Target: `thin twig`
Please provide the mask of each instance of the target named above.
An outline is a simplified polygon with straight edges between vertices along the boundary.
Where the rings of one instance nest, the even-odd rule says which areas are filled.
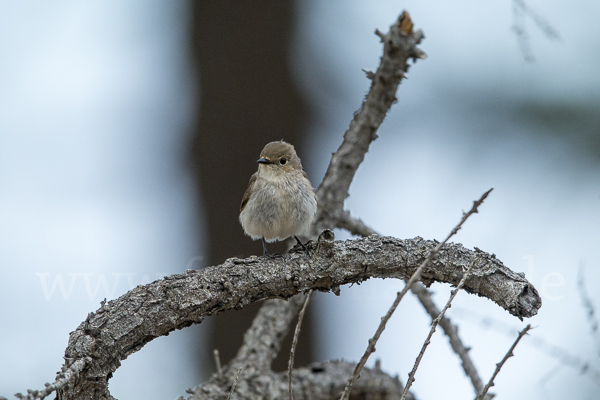
[[[303,296],[294,296],[286,301],[281,299],[273,299],[265,301],[263,305],[255,317],[250,327],[244,335],[242,346],[238,349],[238,353],[229,364],[229,368],[233,370],[245,366],[251,366],[255,369],[266,371],[271,369],[271,365],[282,347],[282,340],[285,338],[303,305],[304,301]]]
[[[465,272],[456,289],[451,292],[451,295],[445,306],[439,314],[433,321],[431,328],[412,369],[409,375],[409,377],[401,396],[401,400],[405,399],[412,384],[415,380],[415,375],[423,356],[438,325],[448,308],[450,307],[453,300],[459,291],[463,286],[469,273],[477,261],[477,257]]]
[[[292,383],[292,373],[294,361],[295,351],[297,344],[300,332],[301,325],[313,290],[311,289],[306,295],[304,304],[300,312],[298,317],[298,321],[295,330],[293,340],[290,352],[290,356],[288,364],[288,374],[289,394],[290,400],[293,400]]]
[[[587,377],[595,384],[600,386],[600,370],[593,367],[593,363],[590,360],[584,359],[570,353],[563,348],[550,343],[541,337],[534,334],[531,334],[528,342],[530,346],[537,349],[544,354],[559,361],[563,365],[570,367]],[[457,317],[472,323],[477,323],[481,328],[500,332],[507,336],[512,336],[519,331],[511,325],[482,314],[478,314],[474,309],[457,308],[453,311]]]
[[[227,400],[230,400],[232,395],[234,391],[240,374],[243,368],[244,367],[240,368],[239,369],[235,377],[233,382],[232,387],[227,398]]]
[[[449,235],[432,250],[428,256],[410,278],[401,292],[399,292],[394,302],[386,314],[382,319],[372,339],[370,339],[366,350],[357,365],[352,376],[342,394],[340,400],[344,400],[348,398],[353,385],[359,377],[360,373],[369,357],[375,350],[375,346],[389,319],[406,293],[415,282],[419,279],[422,272],[431,262],[437,255],[442,246],[444,246],[448,240],[460,230],[463,224],[472,214],[477,213],[478,208],[493,189],[491,188],[481,196],[479,200],[473,202],[473,206],[467,213],[463,213],[461,220],[452,230]]]
[[[461,364],[466,375],[470,378],[475,394],[479,393],[483,388],[483,383],[469,355],[470,348],[464,345],[458,333],[458,328],[449,318],[444,315],[439,323],[449,340],[451,347],[461,360]],[[413,285],[411,290],[417,297],[429,315],[433,320],[441,312],[434,303],[431,297],[431,292],[421,285]]]
[[[526,4],[525,0],[513,0],[513,19],[514,23],[512,28],[516,35],[518,43],[525,61],[528,62],[534,62],[535,58],[531,47],[529,35],[525,26],[527,17],[529,17],[548,39],[555,40],[561,39],[558,32],[552,25]]]
[[[535,11],[523,0],[513,0],[513,3],[517,5],[525,14],[529,16],[532,20],[544,34],[548,39],[555,40],[560,40],[560,35],[557,29],[552,26],[549,22]]]
[[[525,62],[530,63],[535,62],[535,57],[531,47],[529,35],[526,26],[526,14],[518,1],[514,0],[513,3],[513,24],[512,29],[515,34],[521,53]]]
[[[600,347],[599,324],[598,320],[595,314],[595,308],[593,303],[586,289],[585,282],[585,264],[582,262],[579,269],[578,278],[578,289],[585,310],[587,315],[587,319],[590,325],[592,338],[595,342],[597,351],[600,356]]]
[[[469,348],[464,345],[458,334],[458,328],[444,315],[439,324],[448,337],[451,347],[461,360],[461,364],[465,373],[470,378],[476,395],[482,390],[484,385],[469,355]],[[378,233],[359,219],[352,217],[349,212],[345,211],[340,218],[336,219],[336,227],[348,230],[352,234],[365,237]],[[411,290],[418,299],[433,321],[440,313],[440,311],[432,300],[430,291],[426,288],[420,285],[412,285]]]
[[[220,380],[221,379],[223,378],[223,374],[221,364],[220,357],[218,349],[215,348],[213,351],[213,355],[214,355],[217,373],[217,374]]]
[[[496,368],[492,376],[489,381],[485,386],[482,392],[477,396],[476,400],[483,400],[488,391],[490,387],[494,385],[494,380],[497,375],[508,358],[512,357],[514,355],[513,352],[515,348],[523,336],[531,329],[531,325],[528,324],[519,334],[517,338],[504,357],[500,363],[496,364]]]
[[[15,397],[26,400],[43,399],[48,396],[53,392],[58,391],[69,385],[72,380],[76,379],[81,372],[92,360],[89,356],[76,361],[68,367],[64,366],[58,374],[56,381],[53,384],[45,383],[45,389],[41,390],[28,390],[27,396],[20,393],[15,394]]]

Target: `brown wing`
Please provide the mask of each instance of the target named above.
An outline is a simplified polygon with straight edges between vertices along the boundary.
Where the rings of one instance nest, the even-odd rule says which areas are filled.
[[[240,213],[244,209],[251,195],[253,187],[256,181],[258,175],[258,171],[251,176],[251,177],[249,181],[249,184],[247,189],[243,196],[242,203],[241,201]]]
[[[308,177],[308,176],[304,170],[302,170],[302,174],[304,177],[305,178],[310,181]]]
[[[304,177],[309,182],[312,188],[312,183],[310,183],[310,178],[309,180],[308,176],[305,171],[302,170],[302,173]],[[314,191],[315,191],[314,187],[313,190]]]

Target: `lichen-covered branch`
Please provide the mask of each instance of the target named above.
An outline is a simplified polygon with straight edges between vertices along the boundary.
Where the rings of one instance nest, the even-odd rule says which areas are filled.
[[[62,399],[109,399],[107,381],[125,358],[155,338],[202,321],[206,317],[231,309],[241,308],[253,302],[273,298],[288,298],[311,289],[325,291],[338,291],[341,285],[361,282],[370,278],[409,278],[438,243],[420,238],[402,240],[390,237],[371,236],[367,238],[335,242],[332,231],[324,231],[316,242],[309,244],[310,257],[306,252],[293,252],[280,259],[253,256],[246,259],[231,258],[221,265],[197,271],[189,270],[134,289],[117,299],[109,302],[93,313],[71,334],[65,357],[67,366],[87,359],[85,365],[69,387],[60,391]],[[536,290],[525,278],[511,271],[493,256],[483,252],[470,250],[459,244],[448,244],[441,249],[437,258],[423,271],[422,278],[427,284],[435,281],[458,284],[464,270],[476,257],[480,258],[482,267],[473,269],[464,285],[465,291],[489,298],[518,318],[534,316],[542,303]],[[265,367],[268,362],[261,355],[257,362]]]

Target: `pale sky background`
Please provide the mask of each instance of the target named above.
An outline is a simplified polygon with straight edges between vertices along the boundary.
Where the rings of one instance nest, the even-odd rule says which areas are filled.
[[[453,240],[494,253],[511,269],[525,272],[543,297],[540,314],[522,323],[489,301],[461,292],[448,314],[457,324],[483,379],[487,380],[517,334],[528,322],[537,327],[521,343],[496,380],[497,399],[600,399],[600,383],[561,362],[540,347],[541,340],[600,370],[599,355],[576,288],[579,265],[586,264],[586,287],[596,305],[600,304],[600,267],[596,253],[600,242],[600,118],[596,117],[600,102],[600,3],[589,1],[532,1],[528,4],[555,27],[562,39],[550,41],[527,19],[535,63],[525,63],[512,30],[513,12],[511,1],[310,1],[300,4],[292,63],[301,89],[315,110],[307,139],[314,151],[300,155],[315,186],[320,182],[330,157],[369,86],[362,69],[376,69],[382,49],[373,29],[386,30],[404,8],[426,35],[421,47],[430,57],[411,67],[395,104],[355,179],[346,207],[381,233],[402,238],[442,239],[481,193],[493,186],[495,191]],[[194,226],[195,192],[182,160],[194,101],[186,61],[186,3],[161,1],[37,2],[6,1],[0,4],[0,204],[0,360],[0,396],[42,388],[59,370],[69,334],[105,298],[116,298],[132,287],[193,266],[201,255],[201,227]],[[126,360],[110,382],[111,394],[120,399],[174,399],[198,383],[192,340],[207,330],[203,324],[157,339]],[[319,310],[319,359],[358,359],[402,282],[374,280],[343,290],[340,297],[320,293],[315,300]],[[428,331],[430,320],[412,297],[404,299],[385,331],[370,364],[380,357],[384,370],[405,379]],[[436,332],[412,386],[419,399],[472,399],[472,388],[441,331]],[[433,285],[441,309],[450,293],[449,285]]]

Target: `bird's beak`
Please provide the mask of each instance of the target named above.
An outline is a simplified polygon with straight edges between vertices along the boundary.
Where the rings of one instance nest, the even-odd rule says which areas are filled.
[[[270,164],[274,163],[270,160],[266,158],[259,158],[261,159],[257,160],[257,163],[264,164]]]

